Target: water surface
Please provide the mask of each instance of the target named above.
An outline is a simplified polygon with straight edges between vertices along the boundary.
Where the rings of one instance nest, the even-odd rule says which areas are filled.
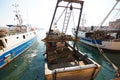
[[[44,31],[40,31],[39,35],[38,36],[37,40],[32,47],[31,47],[22,54],[9,64],[1,70],[0,71],[0,80],[45,80],[44,71],[44,59],[43,55],[45,51],[45,44],[40,40],[43,39],[45,37],[45,33]],[[97,62],[102,65],[102,67],[100,71],[95,80],[109,80],[115,77],[115,72],[111,65],[98,53],[100,52],[96,50],[98,49],[95,49],[80,43],[78,43],[78,46],[79,50],[90,57],[91,58],[95,60]],[[106,54],[116,66],[120,68],[120,53],[118,52],[119,53],[109,52],[105,52],[105,56]]]

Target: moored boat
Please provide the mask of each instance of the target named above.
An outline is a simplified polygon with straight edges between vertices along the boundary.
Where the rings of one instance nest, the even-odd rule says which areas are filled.
[[[109,22],[109,25],[107,26],[102,26],[103,24],[115,8],[119,2],[119,0],[117,0],[116,4],[114,5],[112,9],[107,15],[103,21],[100,26],[95,26],[88,27],[82,26],[79,28],[78,35],[80,39],[80,43],[81,42],[90,46],[98,48],[101,48],[105,50],[118,51],[120,51],[120,19],[117,19],[114,21]],[[76,33],[76,29],[74,28],[72,29],[74,35]],[[99,29],[97,28],[99,27]]]
[[[120,30],[112,30],[108,31],[104,30],[99,30],[91,31],[93,30],[89,31],[81,30],[79,28],[78,35],[80,39],[80,43],[81,42],[87,45],[98,48],[101,48],[105,50],[120,51],[120,36],[119,38],[120,34],[119,31],[120,33]],[[74,28],[73,33],[74,35],[75,30]]]
[[[79,41],[78,37],[76,32],[76,37],[72,37],[71,35],[66,34],[70,17],[71,12],[74,8],[80,10],[78,21],[78,26],[80,21],[83,5],[84,1],[78,0],[58,0],[56,6],[52,21],[49,30],[50,31],[46,33],[46,37],[41,41],[43,41],[45,42],[46,48],[45,57],[46,55],[45,64],[45,76],[46,80],[93,80],[96,76],[98,73],[100,69],[100,65],[79,51],[77,50],[76,45],[77,41]],[[64,7],[66,11],[64,19],[62,31],[59,30],[59,28],[53,28],[53,22],[55,18],[57,10],[60,7]],[[58,5],[62,3],[68,3],[68,5],[66,6]],[[67,42],[72,41],[75,43],[72,45],[71,45]],[[73,6],[72,4],[80,5],[79,6],[78,8]],[[69,14],[68,12],[69,10]],[[67,15],[67,19],[66,17]]]
[[[0,69],[2,69],[2,68],[13,60],[22,53],[30,47],[36,39],[37,38],[37,34],[36,30],[30,29],[28,31],[28,28],[31,28],[26,25],[22,25],[22,17],[21,19],[20,14],[16,13],[15,15],[17,18],[19,22],[17,25],[6,25],[10,27],[6,28],[1,28],[0,31]]]

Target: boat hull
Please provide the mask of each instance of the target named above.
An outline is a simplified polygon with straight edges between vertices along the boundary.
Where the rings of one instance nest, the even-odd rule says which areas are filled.
[[[45,70],[45,76],[46,80],[93,80],[96,76],[98,73],[100,69],[100,65],[98,64],[94,61],[89,58],[85,57],[86,56],[79,51],[75,50],[77,52],[73,55],[71,54],[71,50],[73,53],[74,49],[74,48],[68,44],[65,44],[66,46],[62,51],[62,53],[58,53],[61,52],[61,50],[56,53],[55,50],[54,51],[52,47],[47,48],[46,49],[46,53],[45,57],[46,55]],[[47,43],[46,45],[48,45],[47,47],[49,46]],[[70,53],[69,51],[70,49]],[[78,58],[78,62],[77,60]],[[72,55],[69,55],[70,54]]]
[[[13,60],[26,50],[31,46],[32,46],[33,42],[36,40],[37,36],[35,36],[26,41],[18,45],[17,45],[13,48],[7,51],[3,51],[5,52],[1,54],[3,55],[0,56],[0,69],[2,69],[2,68]]]
[[[57,80],[55,79],[60,80],[93,80],[96,75],[98,72],[100,68],[95,68],[98,66],[94,64],[86,65],[88,66],[84,65],[77,66],[71,67],[60,68],[53,70],[51,70],[47,68],[47,64],[45,62],[45,74],[46,80]]]
[[[96,40],[91,39],[87,38],[80,37],[80,42],[81,42],[90,46],[94,47],[98,48],[96,47],[101,48],[106,50],[119,51],[120,51],[120,41],[110,40],[108,41]]]

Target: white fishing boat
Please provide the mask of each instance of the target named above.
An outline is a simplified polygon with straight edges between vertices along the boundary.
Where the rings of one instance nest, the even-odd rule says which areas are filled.
[[[2,69],[2,68],[13,60],[26,50],[31,46],[36,39],[37,35],[36,30],[27,26],[28,25],[22,25],[22,19],[19,13],[15,13],[16,19],[18,20],[18,24],[16,25],[6,25],[10,27],[6,28],[1,28],[0,31],[0,69]]]
[[[80,39],[80,43],[81,42],[90,46],[104,49],[105,50],[120,51],[120,19],[118,19],[114,21],[109,22],[109,26],[102,26],[102,25],[108,17],[110,14],[114,9],[117,4],[118,4],[119,0],[117,2],[109,13],[105,18],[101,24],[99,29],[95,29],[97,28],[93,26],[91,28],[89,27],[82,26],[79,28],[78,35]],[[76,30],[77,29],[73,28],[73,34],[75,34]]]
[[[47,32],[46,37],[41,41],[44,41],[46,46],[46,51],[44,55],[46,56],[45,63],[45,76],[46,80],[91,80],[95,79],[95,78],[99,71],[101,66],[96,62],[89,58],[78,50],[77,51],[76,44],[79,40],[76,32],[76,37],[72,37],[71,35],[66,34],[66,33],[68,29],[69,21],[71,16],[71,12],[75,10],[72,9],[78,9],[76,10],[80,11],[78,15],[80,16],[77,18],[78,24],[76,25],[80,25],[79,24],[81,17],[83,5],[84,1],[78,0],[58,0],[56,6],[54,14],[52,20],[49,30],[49,32]],[[63,24],[62,31],[58,28],[58,26],[54,28],[53,23],[56,20],[53,20],[58,18],[55,18],[57,13],[57,10],[61,8],[63,8],[64,12],[65,10],[65,15]],[[67,42],[72,41],[75,43],[72,45],[71,45]],[[75,5],[79,5],[77,7],[73,6]],[[68,4],[63,6],[62,4]],[[59,22],[57,19],[57,23]],[[60,13],[59,11],[58,14]],[[62,16],[64,15],[59,15]],[[56,25],[56,22],[55,23]],[[79,26],[78,27],[79,29]]]

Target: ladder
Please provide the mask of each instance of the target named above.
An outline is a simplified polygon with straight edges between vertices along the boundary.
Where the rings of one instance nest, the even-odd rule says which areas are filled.
[[[63,24],[62,33],[66,33],[70,19],[72,11],[72,5],[70,5],[70,8],[66,8],[65,16]]]

